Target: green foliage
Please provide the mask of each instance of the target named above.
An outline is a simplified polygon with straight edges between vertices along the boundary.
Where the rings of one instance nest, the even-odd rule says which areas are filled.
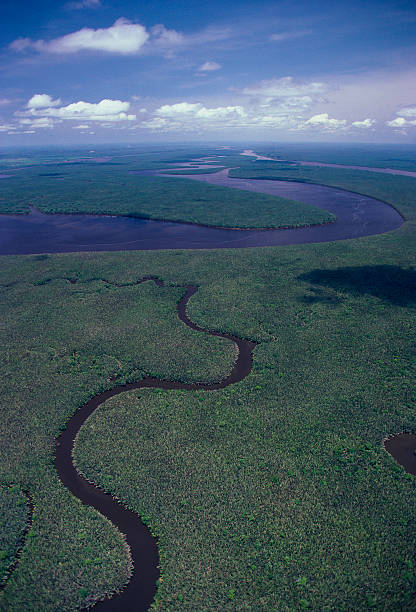
[[[71,610],[85,606],[126,584],[130,568],[122,537],[99,514],[77,502],[58,482],[52,466],[53,440],[68,418],[88,397],[121,381],[151,374],[190,380],[213,380],[228,372],[235,354],[231,344],[190,330],[177,320],[175,306],[183,291],[173,284],[197,284],[201,287],[188,306],[189,317],[200,326],[259,340],[251,375],[239,384],[214,392],[141,390],[114,397],[99,408],[80,432],[75,451],[76,464],[88,476],[140,513],[159,540],[161,572],[155,609],[176,611],[245,610],[402,610],[415,608],[414,548],[416,544],[414,478],[406,475],[381,446],[386,434],[416,429],[414,296],[410,281],[415,268],[415,179],[323,169],[303,170],[293,176],[357,190],[393,203],[409,219],[400,230],[383,235],[334,243],[246,250],[101,253],[6,257],[0,267],[4,414],[0,424],[7,444],[1,458],[2,482],[17,482],[34,493],[36,511],[32,529],[19,564],[7,584],[0,605],[4,610]],[[159,289],[152,283],[115,287],[112,283],[131,283],[146,275],[156,275],[172,285]],[[392,273],[402,283],[400,291],[380,290]],[[373,285],[364,284],[363,267],[373,268]]]
[[[3,337],[2,372],[2,395],[5,408],[2,418],[2,458],[0,464],[2,482],[22,482],[33,494],[37,510],[33,525],[26,539],[25,553],[9,581],[3,596],[6,606],[21,610],[30,609],[31,603],[41,601],[43,610],[55,609],[56,600],[64,610],[69,606],[89,603],[125,585],[130,572],[130,562],[122,539],[111,524],[93,510],[78,503],[59,483],[51,463],[54,439],[71,414],[90,397],[103,390],[132,379],[137,380],[147,374],[189,381],[211,381],[223,378],[231,368],[235,358],[235,346],[229,341],[200,334],[186,327],[177,317],[176,304],[185,291],[176,287],[158,287],[152,282],[117,287],[90,270],[86,279],[74,284],[65,279],[77,277],[74,269],[63,277],[47,273],[40,278],[37,270],[31,282],[2,287],[2,325],[8,331]],[[52,260],[29,257],[20,261],[48,267]],[[56,567],[63,579],[58,582],[54,579]],[[88,592],[88,596],[82,596],[78,581]],[[106,271],[121,274],[121,268]],[[82,267],[76,266],[81,277]]]
[[[23,545],[28,524],[28,522],[31,518],[31,513],[27,503],[27,498],[17,485],[8,487],[2,486],[0,488],[0,586],[4,586],[8,576],[8,572],[16,561],[18,551]]]
[[[298,202],[273,196],[200,183],[186,179],[135,175],[129,172],[141,165],[136,161],[140,156],[132,155],[133,159],[129,158],[118,164],[62,164],[34,165],[12,172],[10,178],[0,181],[0,213],[29,213],[29,206],[33,206],[46,213],[86,213],[104,215],[119,215],[162,220],[181,221],[211,226],[246,228],[279,227],[294,227],[335,221],[335,216],[324,210]],[[173,154],[171,163],[164,163],[170,168],[175,158]],[[149,166],[157,165],[154,159]]]

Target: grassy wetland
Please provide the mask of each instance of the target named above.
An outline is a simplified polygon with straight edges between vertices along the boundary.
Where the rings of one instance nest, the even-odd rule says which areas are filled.
[[[238,175],[319,182],[367,194],[393,204],[407,220],[400,230],[376,236],[339,242],[245,250],[86,253],[3,257],[0,272],[4,415],[1,425],[5,448],[1,460],[1,483],[19,486],[11,503],[9,558],[17,550],[27,512],[20,490],[29,490],[34,502],[33,523],[16,566],[0,596],[2,610],[78,610],[124,586],[131,572],[129,557],[122,535],[97,512],[81,504],[60,484],[52,464],[54,440],[70,416],[89,398],[112,386],[149,375],[190,382],[212,382],[227,376],[235,359],[234,343],[193,331],[177,320],[176,305],[184,291],[176,285],[199,285],[186,310],[191,320],[200,326],[257,341],[251,375],[233,386],[210,392],[143,389],[118,395],[99,407],[79,432],[74,455],[77,467],[85,476],[137,511],[158,538],[161,576],[153,609],[167,611],[198,610],[411,610],[416,605],[415,544],[416,482],[382,448],[385,436],[403,430],[416,432],[415,403],[416,362],[414,318],[416,302],[415,179],[328,168],[287,167],[242,158]],[[166,287],[136,281],[149,275],[165,280]],[[233,151],[224,165],[233,166],[239,152]]]

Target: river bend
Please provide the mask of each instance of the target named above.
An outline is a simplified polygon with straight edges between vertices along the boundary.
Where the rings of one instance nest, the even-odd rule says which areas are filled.
[[[287,181],[229,178],[228,168],[214,174],[188,175],[175,176],[176,180],[185,178],[235,189],[239,189],[297,200],[331,211],[338,219],[333,223],[300,228],[263,230],[235,230],[203,226],[189,223],[169,222],[118,216],[77,215],[61,214],[44,214],[36,210],[27,215],[0,215],[0,255],[64,252],[136,250],[163,249],[201,249],[261,247],[334,241],[378,234],[396,229],[402,225],[404,219],[391,205],[367,196],[326,186]],[[141,171],[136,174],[156,174],[153,172]]]

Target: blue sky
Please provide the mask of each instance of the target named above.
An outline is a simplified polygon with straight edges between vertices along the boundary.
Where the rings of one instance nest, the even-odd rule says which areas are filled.
[[[249,2],[242,0],[199,2],[193,0],[137,1],[81,0],[31,2],[2,0],[0,63],[0,145],[207,140],[242,141],[258,140],[287,141],[416,142],[416,7],[414,1],[265,1]]]

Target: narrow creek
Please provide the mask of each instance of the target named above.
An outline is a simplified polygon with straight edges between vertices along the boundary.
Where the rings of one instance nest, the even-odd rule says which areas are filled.
[[[141,521],[137,514],[128,509],[110,495],[86,480],[75,468],[72,455],[76,436],[88,417],[106,400],[121,393],[135,389],[146,388],[192,390],[208,391],[221,389],[242,380],[250,373],[252,366],[252,353],[258,343],[242,339],[232,335],[209,330],[198,326],[189,319],[186,309],[190,299],[198,290],[198,286],[183,285],[185,292],[177,305],[177,313],[180,320],[186,325],[196,331],[228,339],[237,345],[238,355],[231,372],[221,381],[210,383],[184,383],[162,379],[146,377],[138,382],[117,386],[95,396],[80,408],[68,421],[65,429],[57,439],[54,462],[60,480],[72,493],[84,503],[93,507],[110,520],[125,536],[130,549],[133,563],[133,574],[130,581],[124,590],[110,599],[95,603],[94,611],[145,612],[151,606],[156,590],[156,582],[159,576],[157,542],[148,529]],[[155,277],[145,277],[134,284],[151,281],[162,288],[165,282]]]

